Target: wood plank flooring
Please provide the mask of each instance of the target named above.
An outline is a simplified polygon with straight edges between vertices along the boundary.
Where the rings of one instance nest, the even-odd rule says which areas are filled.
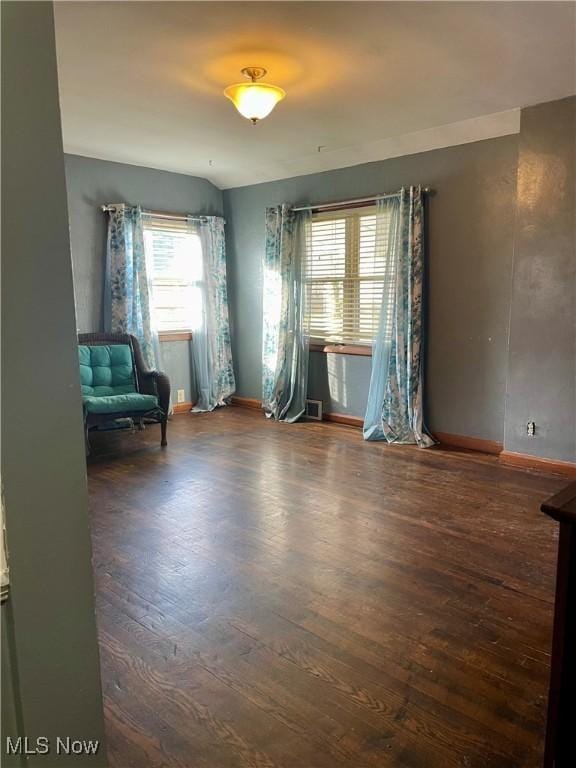
[[[174,416],[169,426],[167,449],[159,449],[159,429],[95,436],[88,468],[101,659],[110,764],[116,768],[175,766],[182,768],[535,768],[541,764],[549,663],[557,527],[539,512],[540,502],[567,483],[563,479],[500,466],[493,456],[437,449],[425,450],[363,442],[359,430],[324,423],[276,424],[249,410],[227,407],[211,414]]]

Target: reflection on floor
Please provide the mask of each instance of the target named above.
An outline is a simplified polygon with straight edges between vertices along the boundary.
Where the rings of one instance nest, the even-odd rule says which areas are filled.
[[[184,768],[325,768],[369,766],[407,768],[531,768],[541,765],[551,626],[556,527],[537,510],[541,501],[566,483],[561,479],[498,466],[494,456],[363,443],[359,430],[328,424],[275,425],[255,412],[230,407],[211,414],[175,416],[169,425],[169,448],[160,450],[158,429],[94,436],[89,469],[98,618],[110,762],[115,767],[180,766]]]

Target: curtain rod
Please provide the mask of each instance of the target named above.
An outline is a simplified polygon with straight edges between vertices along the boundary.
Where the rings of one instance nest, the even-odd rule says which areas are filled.
[[[355,204],[375,202],[382,199],[390,199],[398,196],[401,193],[397,192],[395,193],[380,195],[374,195],[369,197],[353,199],[329,203],[296,207],[291,210],[296,211],[312,210],[313,211],[325,209],[337,209]],[[434,191],[428,187],[424,187],[421,191],[425,194],[430,194]]]
[[[171,214],[162,212],[143,210],[143,215],[150,216],[161,219],[181,221],[194,220],[198,220],[202,221],[207,219],[207,216],[194,216]],[[123,202],[118,204],[105,204],[100,206],[103,212],[110,212],[122,207],[127,207]]]

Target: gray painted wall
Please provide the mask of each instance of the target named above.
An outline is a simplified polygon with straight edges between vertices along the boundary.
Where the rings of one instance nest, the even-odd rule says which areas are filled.
[[[429,202],[427,398],[427,421],[433,430],[506,442],[506,449],[552,458],[574,459],[576,437],[573,417],[575,392],[574,287],[574,98],[523,110],[521,136],[511,136],[338,170],[220,192],[204,179],[67,155],[66,165],[79,330],[100,329],[106,221],[97,207],[104,201],[127,201],[153,208],[185,212],[225,213],[227,224],[228,272],[232,334],[238,394],[259,399],[261,391],[261,264],[264,245],[264,207],[280,203],[318,203],[394,190],[405,184],[423,183],[437,190]],[[370,371],[370,358],[311,353],[309,396],[323,400],[327,411],[364,416]],[[184,388],[187,401],[195,398],[191,374],[191,345],[185,341],[163,344],[164,364],[175,390]],[[527,420],[537,421],[537,437],[531,440],[524,434]],[[544,384],[544,368],[554,368],[554,382]],[[519,185],[517,226],[515,230],[517,176]],[[554,193],[561,177],[563,194]]]
[[[576,101],[575,97],[528,108],[522,111],[518,171],[518,207],[512,288],[509,369],[506,411],[505,450],[576,462],[576,176],[575,171]],[[536,435],[532,439],[525,434],[528,420],[536,422]]]
[[[162,362],[162,367],[169,377],[171,382],[172,402],[173,405],[177,403],[177,390],[184,389],[186,402],[195,402],[197,398],[197,394],[196,383],[192,374],[193,369],[192,342],[188,341],[172,341],[170,342],[162,342],[161,346]]]
[[[428,307],[427,396],[427,419],[433,430],[503,441],[503,433],[510,281],[513,244],[516,188],[517,136],[511,136],[348,168],[224,191],[232,330],[238,394],[257,398],[261,397],[261,266],[264,244],[264,207],[280,203],[305,204],[359,197],[420,183],[433,187],[437,192],[429,201]],[[368,389],[370,358],[312,354],[309,396],[325,400],[325,409],[363,417]]]
[[[103,740],[103,721],[93,593],[81,401],[76,343],[76,329],[58,93],[52,4],[44,2],[2,2],[2,28],[2,416],[2,468],[11,581],[10,604],[2,606],[3,634],[2,672],[13,684],[2,691],[4,737],[15,727],[31,738],[66,736]],[[27,765],[105,765],[104,748],[96,757],[69,756],[29,757]],[[2,765],[17,764],[6,758]]]
[[[84,332],[103,330],[103,318],[102,307],[106,236],[106,217],[98,207],[105,202],[123,202],[141,205],[148,209],[179,213],[196,213],[212,215],[223,215],[222,192],[205,179],[147,168],[70,155],[65,155],[65,163],[78,330]],[[194,397],[191,369],[190,345],[187,341],[162,344],[163,366],[170,378],[175,402],[177,389],[184,389],[188,401]]]
[[[0,646],[2,671],[1,678],[1,695],[2,709],[1,718],[2,722],[1,729],[3,741],[7,736],[13,737],[25,733],[22,721],[22,716],[17,668],[17,650],[14,643],[14,622],[11,601],[7,601],[1,606]],[[4,765],[8,768],[19,768],[25,764],[23,755],[11,755],[5,757],[4,740],[1,750],[0,765]]]

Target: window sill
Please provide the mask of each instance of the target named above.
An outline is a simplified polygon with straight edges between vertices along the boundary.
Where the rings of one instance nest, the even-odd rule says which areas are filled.
[[[362,356],[372,356],[372,350],[371,346],[359,345],[333,344],[328,344],[310,343],[310,351],[331,354],[340,354]]]
[[[166,342],[181,341],[189,341],[192,339],[192,335],[191,331],[175,331],[167,332],[159,332],[159,341],[162,343]]]

